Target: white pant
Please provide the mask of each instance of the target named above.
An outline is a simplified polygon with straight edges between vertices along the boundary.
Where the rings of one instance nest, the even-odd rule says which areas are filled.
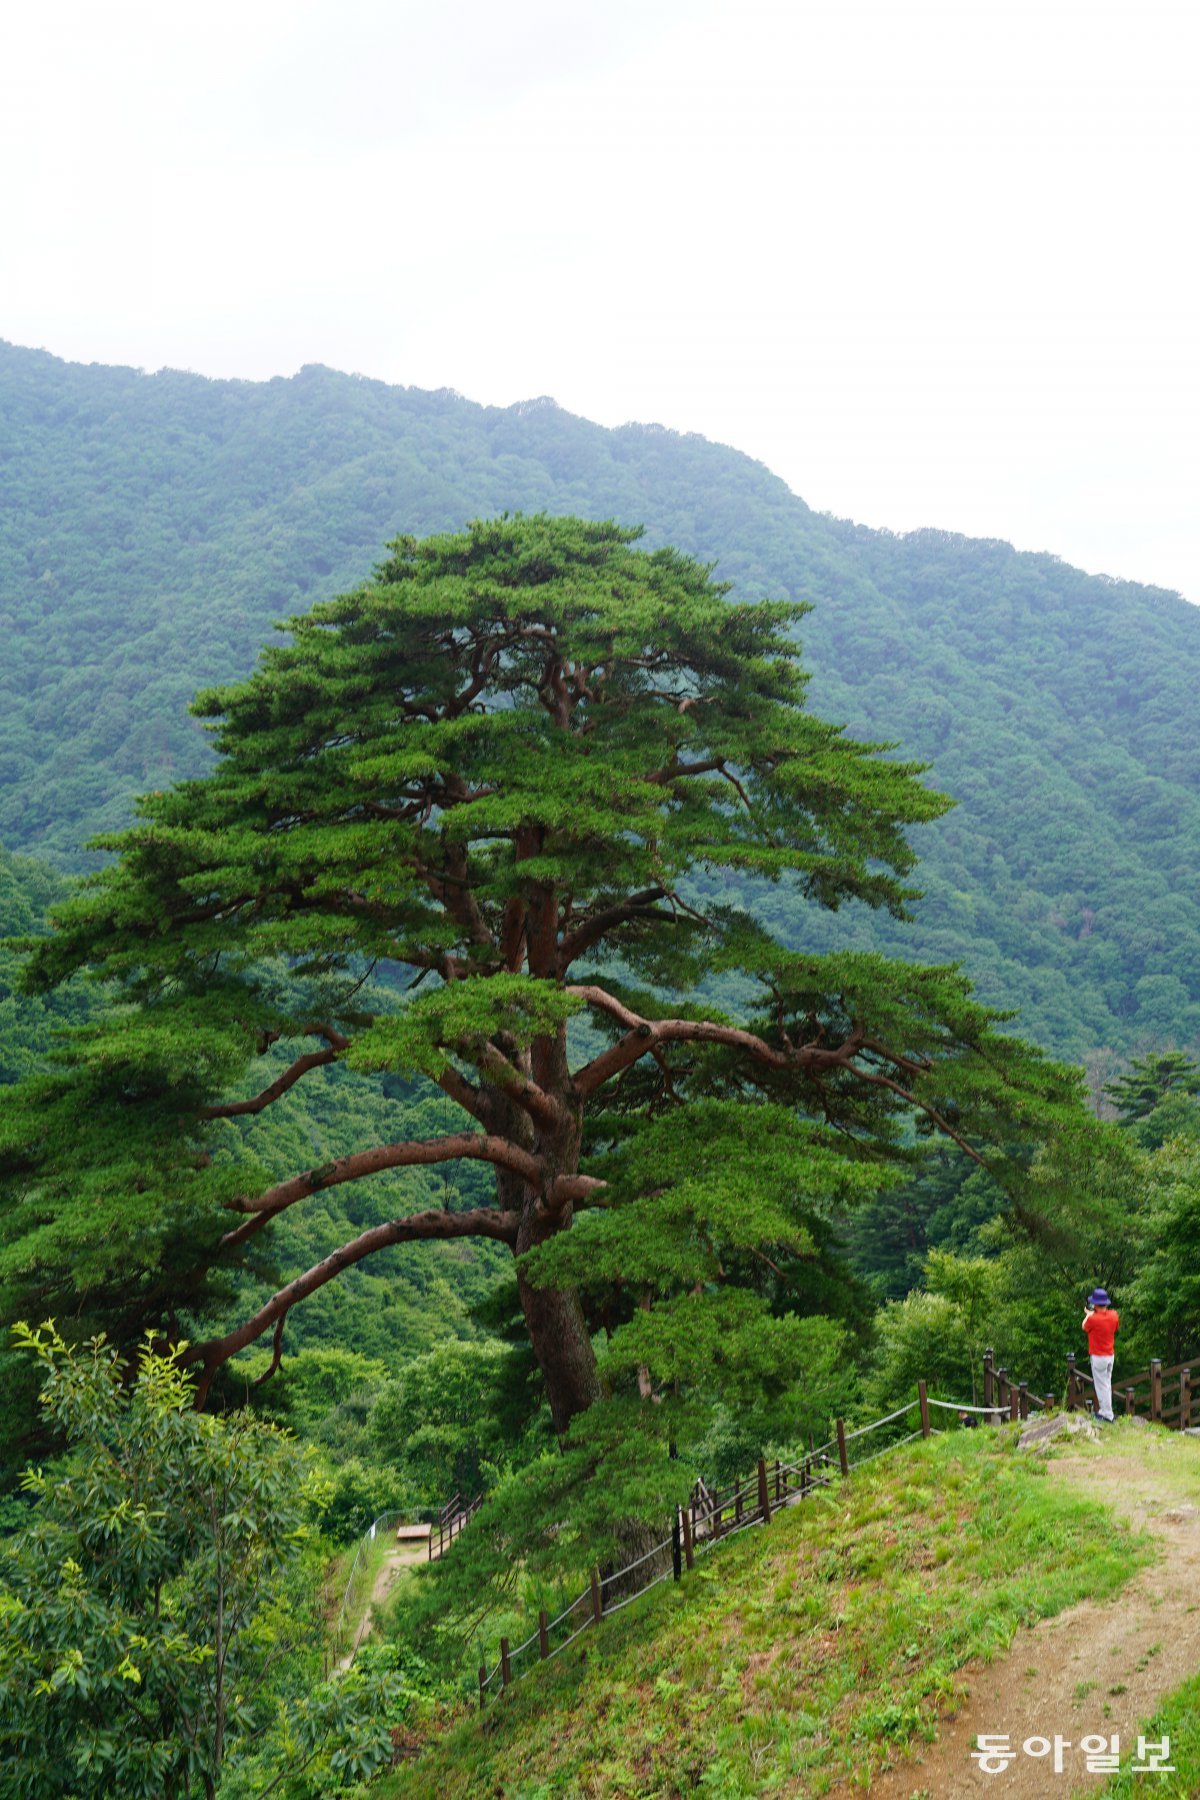
[[[1095,1388],[1096,1410],[1099,1416],[1108,1420],[1113,1420],[1112,1395],[1112,1375],[1115,1357],[1110,1355],[1106,1357],[1092,1356],[1090,1364],[1091,1372]]]

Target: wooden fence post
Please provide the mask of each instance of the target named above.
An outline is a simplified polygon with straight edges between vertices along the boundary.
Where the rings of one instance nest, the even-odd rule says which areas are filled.
[[[983,1374],[983,1400],[985,1408],[991,1408],[994,1398],[994,1351],[989,1347],[984,1351]]]
[[[920,1415],[921,1436],[926,1439],[930,1436],[930,1417],[926,1382],[922,1377],[917,1383]]]
[[[1019,1418],[1019,1392],[1016,1383],[1009,1385],[1009,1414],[1011,1421],[1016,1422]]]
[[[486,1684],[487,1675],[486,1666],[481,1664],[478,1670],[479,1691],[480,1699],[480,1709],[483,1710],[485,1702]]]
[[[849,1476],[849,1467],[846,1440],[845,1423],[841,1417],[835,1421],[841,1471],[843,1476]]]
[[[688,1509],[684,1508],[682,1515],[683,1540],[685,1563],[689,1571],[694,1568],[694,1541],[692,1524]]]
[[[597,1568],[593,1567],[590,1571],[590,1579],[593,1619],[597,1625],[601,1622],[603,1611],[600,1581]]]
[[[1184,1431],[1190,1428],[1191,1404],[1190,1370],[1186,1368],[1180,1373],[1180,1415],[1179,1430]]]
[[[539,1655],[541,1659],[546,1659],[549,1655],[548,1632],[548,1616],[545,1609],[539,1609],[538,1620]]]
[[[997,1390],[996,1397],[999,1410],[1004,1414],[1009,1411],[1009,1381],[1007,1368],[1001,1367],[997,1372]]]
[[[786,1481],[783,1473],[780,1458],[775,1458],[775,1499],[777,1503],[783,1500],[786,1489]]]
[[[1131,1386],[1127,1386],[1124,1391],[1125,1401],[1125,1415],[1130,1417],[1135,1416],[1136,1409],[1135,1400],[1135,1389]]]
[[[507,1687],[511,1680],[510,1651],[510,1643],[508,1637],[501,1637],[500,1641],[501,1661],[501,1677],[502,1689]]]
[[[1067,1353],[1067,1372],[1066,1411],[1071,1412],[1077,1409],[1078,1394],[1076,1364],[1075,1353]]]
[[[1053,1393],[1048,1393],[1044,1395],[1045,1410],[1051,1412],[1057,1409],[1058,1403],[1057,1395]]]
[[[1162,1411],[1162,1384],[1161,1359],[1153,1359],[1150,1364],[1151,1412],[1151,1419],[1161,1423]]]
[[[1029,1416],[1029,1400],[1027,1383],[1021,1382],[1018,1390],[1019,1398],[1019,1416],[1021,1420],[1027,1420]]]
[[[769,1524],[771,1520],[771,1510],[767,1472],[765,1459],[759,1458],[757,1468],[759,1510],[764,1524]]]

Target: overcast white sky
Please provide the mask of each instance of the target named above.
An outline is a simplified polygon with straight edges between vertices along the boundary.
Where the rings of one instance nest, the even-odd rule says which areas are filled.
[[[765,461],[816,508],[899,529],[931,524],[1054,551],[1088,569],[1173,586],[1200,602],[1200,512],[1196,63],[1200,14],[1168,0],[620,0],[423,0],[107,0],[44,0],[7,14],[0,67],[0,335],[68,357],[261,378],[314,362],[502,404],[542,394],[603,423],[650,419],[724,440]]]

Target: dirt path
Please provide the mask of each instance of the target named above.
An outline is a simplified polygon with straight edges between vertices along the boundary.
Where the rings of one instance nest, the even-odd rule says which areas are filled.
[[[1200,1511],[1194,1487],[1183,1492],[1167,1467],[1144,1467],[1122,1457],[1111,1465],[1104,1497],[1137,1529],[1147,1529],[1160,1541],[1164,1554],[1108,1603],[1085,1602],[1018,1634],[1006,1658],[987,1665],[967,1664],[961,1673],[970,1693],[960,1712],[940,1726],[938,1741],[870,1783],[871,1800],[954,1800],[985,1794],[1031,1800],[1087,1794],[1111,1779],[1107,1773],[1087,1774],[1081,1738],[1120,1735],[1122,1759],[1136,1751],[1139,1721],[1152,1714],[1163,1697],[1200,1669]],[[1048,1478],[1086,1486],[1093,1495],[1103,1463],[1095,1456],[1072,1451],[1055,1454]],[[971,1756],[977,1735],[1006,1736],[1018,1754],[1003,1773],[984,1774]],[[1040,1759],[1020,1753],[1025,1739],[1059,1736],[1074,1746],[1063,1753],[1063,1773],[1055,1775],[1052,1753]],[[1146,1789],[1162,1791],[1168,1782],[1150,1777]]]
[[[378,1570],[350,1650],[339,1660],[337,1667],[342,1670],[349,1667],[358,1649],[373,1627],[375,1609],[382,1606],[404,1569],[428,1560],[428,1549],[425,1542],[409,1542],[394,1544],[386,1553]]]

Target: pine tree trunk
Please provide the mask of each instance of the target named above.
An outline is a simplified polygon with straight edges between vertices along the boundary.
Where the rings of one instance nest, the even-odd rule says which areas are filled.
[[[556,1433],[563,1434],[572,1420],[600,1398],[603,1390],[579,1295],[574,1289],[536,1288],[528,1284],[518,1266],[518,1290],[530,1342],[542,1373]],[[549,1229],[537,1219],[535,1205],[526,1200],[516,1246],[518,1255],[569,1225],[570,1211]]]

